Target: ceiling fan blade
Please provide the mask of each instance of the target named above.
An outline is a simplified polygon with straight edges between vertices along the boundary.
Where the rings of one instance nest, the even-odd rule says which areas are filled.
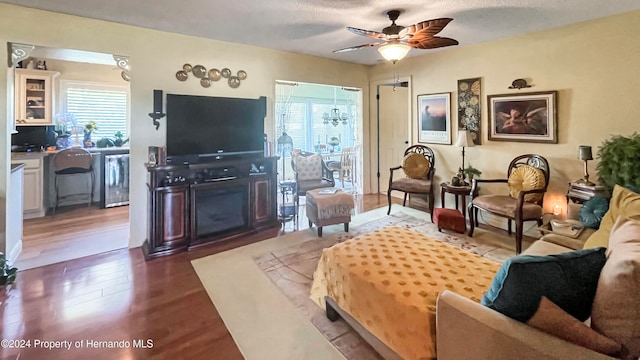
[[[428,36],[414,36],[406,42],[410,47],[418,49],[431,49],[449,46],[458,45],[458,41],[454,39],[442,37]]]
[[[439,18],[425,21],[406,27],[398,33],[399,38],[411,37],[420,34],[431,36],[438,34],[441,31],[454,19],[451,18]]]
[[[337,50],[334,50],[333,53],[338,53],[352,51],[357,50],[363,48],[377,46],[384,44],[385,43],[368,43],[370,44],[365,44],[357,46],[350,47]]]
[[[348,30],[358,35],[369,37],[375,39],[388,40],[386,34],[374,31],[361,29],[352,27],[347,27]]]

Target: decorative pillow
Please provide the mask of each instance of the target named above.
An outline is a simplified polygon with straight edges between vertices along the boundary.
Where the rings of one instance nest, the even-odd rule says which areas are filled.
[[[599,196],[595,196],[585,202],[580,210],[579,215],[579,220],[587,227],[596,229],[599,228],[601,220],[607,211],[609,207],[609,202],[608,198],[603,197]]]
[[[296,156],[295,160],[297,177],[298,181],[311,180],[318,180],[322,178],[322,156],[318,154],[307,156]]]
[[[505,262],[496,274],[490,288],[481,300],[481,304],[522,322],[527,322],[536,312],[543,296],[580,321],[584,321],[590,316],[592,303],[596,290],[599,274],[605,262],[605,247],[595,249],[581,250],[545,256],[532,256],[526,255],[513,257]]]
[[[404,158],[402,164],[402,168],[406,176],[411,178],[418,179],[424,178],[430,169],[430,163],[427,158],[423,155],[418,153],[408,153]]]
[[[510,192],[510,196],[514,198],[518,197],[520,191],[525,191],[544,188],[546,184],[544,174],[540,169],[527,165],[522,165],[512,170],[508,180],[508,184]],[[543,194],[539,193],[534,194],[526,194],[524,200],[528,202],[536,202],[542,199]]]
[[[592,329],[625,345],[633,359],[640,357],[640,295],[640,243],[640,221],[633,220],[620,216],[612,227],[607,254],[608,258],[600,275],[594,300],[591,322]]]
[[[619,185],[615,185],[613,191],[609,204],[609,209],[603,217],[598,230],[588,238],[584,245],[584,249],[603,246],[607,247],[610,234],[616,220],[620,215],[631,219],[640,220],[640,195]]]

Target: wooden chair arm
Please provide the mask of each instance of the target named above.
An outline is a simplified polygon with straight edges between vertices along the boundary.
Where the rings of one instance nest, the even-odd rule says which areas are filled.
[[[481,183],[507,183],[509,179],[477,179],[473,178],[472,183],[470,195],[472,200],[478,195],[478,184]]]
[[[398,170],[402,168],[402,166],[398,166],[390,168],[389,185],[389,190],[391,187],[391,185],[393,181],[393,175],[394,171]]]

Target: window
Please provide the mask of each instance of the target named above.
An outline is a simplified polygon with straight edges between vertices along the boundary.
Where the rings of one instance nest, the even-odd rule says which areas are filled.
[[[339,151],[343,147],[354,146],[354,122],[356,117],[353,114],[355,106],[348,105],[346,102],[335,104],[341,114],[345,113],[349,114],[349,121],[347,125],[341,123],[336,126],[323,123],[323,113],[330,113],[334,106],[333,102],[327,102],[320,99],[304,99],[294,98],[290,102],[284,123],[284,126],[287,133],[293,139],[293,147],[308,151],[315,151],[315,146],[328,144],[333,136],[340,140],[340,145],[334,147],[334,151]],[[278,129],[281,129],[283,125],[282,118],[277,124]],[[281,130],[277,133],[279,137],[282,132]],[[330,145],[327,149],[331,149]]]
[[[61,88],[62,112],[74,114],[77,121],[78,126],[83,126],[89,121],[94,121],[98,129],[93,132],[93,139],[99,139],[105,137],[113,139],[115,133],[119,131],[123,133],[125,140],[128,136],[128,117],[129,87],[125,85],[116,85],[76,81],[63,81],[61,83]]]

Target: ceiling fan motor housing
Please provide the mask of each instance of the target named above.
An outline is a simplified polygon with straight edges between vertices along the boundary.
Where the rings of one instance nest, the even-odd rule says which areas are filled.
[[[386,27],[382,30],[382,33],[386,35],[398,35],[400,31],[404,29],[406,27],[398,25],[395,22],[398,18],[401,12],[400,10],[391,10],[387,12],[387,14],[392,23],[390,26]]]

